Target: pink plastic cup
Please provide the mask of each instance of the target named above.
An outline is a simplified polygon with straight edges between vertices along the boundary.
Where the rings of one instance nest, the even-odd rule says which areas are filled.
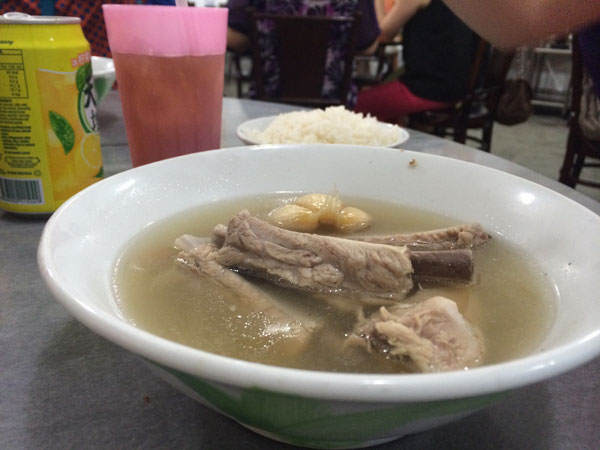
[[[110,47],[113,56],[133,167],[171,157],[220,147],[222,104],[228,9],[224,8],[197,8],[139,5],[102,5]]]

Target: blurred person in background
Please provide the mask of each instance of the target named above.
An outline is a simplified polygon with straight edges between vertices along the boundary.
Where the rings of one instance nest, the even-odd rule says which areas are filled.
[[[355,111],[374,116],[383,121],[402,124],[407,115],[421,111],[447,108],[465,95],[478,38],[476,34],[471,30],[446,7],[441,0],[396,0],[388,12],[382,16],[380,23],[381,30],[380,41],[391,41],[401,30],[402,36],[404,73],[396,80],[365,89],[359,92]]]
[[[338,15],[351,16],[358,10],[361,14],[358,42],[357,46],[360,51],[366,54],[371,54],[376,50],[379,30],[374,3],[370,0],[300,0],[293,2],[282,0],[229,0],[227,4],[229,11],[227,42],[230,48],[242,52],[248,49],[250,45],[251,26],[248,8],[252,8],[259,12],[266,12],[275,14],[306,15],[318,15],[331,16]]]
[[[358,33],[357,48],[362,54],[373,54],[377,47],[377,40],[380,32],[375,11],[373,0],[298,0],[293,2],[282,0],[229,0],[227,6],[229,10],[229,18],[227,36],[227,44],[228,48],[239,53],[247,52],[251,44],[250,38],[251,26],[248,8],[252,8],[259,12],[288,15],[351,16],[357,12],[361,14]],[[338,89],[343,71],[343,60],[334,48],[329,48],[327,78],[322,96],[326,98]],[[277,86],[277,77],[275,71],[268,76],[270,86]],[[349,96],[348,104],[354,104],[357,88],[353,86]],[[275,55],[265,55],[267,60],[271,58],[275,62]],[[275,63],[265,63],[265,67],[273,67]],[[250,94],[252,97],[252,85]]]

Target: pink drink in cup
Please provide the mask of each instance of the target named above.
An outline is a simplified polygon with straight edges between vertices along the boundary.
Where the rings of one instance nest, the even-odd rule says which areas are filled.
[[[224,73],[224,58],[226,46],[227,8],[183,8],[163,6],[123,5],[103,5],[103,9],[111,51],[114,61],[133,167],[167,158],[203,150],[220,148],[222,104]]]

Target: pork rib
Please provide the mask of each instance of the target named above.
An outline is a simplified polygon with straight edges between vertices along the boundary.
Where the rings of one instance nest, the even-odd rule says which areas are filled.
[[[474,262],[473,251],[470,249],[456,249],[454,250],[410,251],[409,254],[414,271],[413,276],[413,281],[423,284],[469,283],[472,279],[474,271]]]
[[[464,224],[446,228],[422,232],[408,233],[384,236],[366,236],[354,237],[351,239],[367,242],[398,246],[406,246],[412,251],[441,250],[466,249],[474,248],[482,244],[492,238],[483,228],[480,224],[474,223],[472,224]]]
[[[406,247],[397,247],[285,230],[269,224],[250,215],[248,211],[244,210],[237,214],[228,224],[226,237],[222,246],[215,257],[218,262],[227,267],[234,267],[282,285],[318,292],[358,294],[401,300],[413,287],[412,276],[412,265]]]
[[[271,325],[265,332],[282,332],[301,345],[305,344],[316,329],[322,325],[314,318],[299,314],[297,311],[289,311],[274,298],[251,283],[235,272],[223,266],[215,260],[219,249],[212,243],[200,238],[185,235],[177,239],[176,246],[181,249],[177,257],[177,262],[182,265],[193,269],[203,276],[209,277],[212,281],[221,285],[237,295],[239,299],[249,305],[252,310],[265,316]]]
[[[474,271],[474,260],[473,253],[471,249],[462,248],[445,250],[441,249],[431,250],[416,250],[410,251],[409,255],[413,268],[413,279],[421,283],[467,283],[471,282]],[[219,224],[214,228],[212,240],[218,247],[222,247],[225,241],[227,234],[227,226],[223,224]],[[443,233],[431,232],[439,236],[445,235]],[[412,247],[415,248],[419,246],[413,241]],[[415,233],[403,238],[408,241],[408,236],[415,236]],[[461,242],[467,242],[463,238]]]

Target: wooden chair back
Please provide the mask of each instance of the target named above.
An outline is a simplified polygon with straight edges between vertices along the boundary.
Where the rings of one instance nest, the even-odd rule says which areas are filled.
[[[581,108],[581,101],[583,92],[584,70],[580,47],[576,35],[574,35],[572,41],[571,70],[571,94],[569,110],[569,131],[567,139],[565,156],[560,170],[559,177],[560,182],[574,188],[578,184],[600,188],[600,183],[592,180],[581,178],[581,173],[584,167],[600,167],[600,141],[593,141],[587,138],[583,133],[579,123],[579,119]]]
[[[255,94],[256,99],[318,107],[346,104],[351,85],[352,67],[356,49],[359,15],[351,16],[303,16],[260,13],[255,11],[251,13],[253,28],[252,36],[253,58],[253,74]],[[346,27],[346,39],[341,54],[343,70],[339,77],[336,95],[332,98],[323,98],[323,87],[326,73],[328,48],[335,33],[335,28]],[[268,51],[264,48],[261,30],[265,27],[272,27],[269,32],[273,34],[272,38],[275,43],[274,53],[277,67],[267,69],[279,71],[278,86],[272,86],[269,81],[264,58]]]
[[[502,89],[514,56],[514,52],[505,52],[493,47],[484,40],[479,38],[470,72],[467,89],[465,96],[448,109],[442,110],[420,112],[411,116],[409,123],[411,127],[429,131],[441,137],[452,137],[454,141],[464,144],[469,140],[477,142],[482,150],[490,152],[491,148],[492,131]],[[469,134],[469,130],[481,130],[481,137]]]

